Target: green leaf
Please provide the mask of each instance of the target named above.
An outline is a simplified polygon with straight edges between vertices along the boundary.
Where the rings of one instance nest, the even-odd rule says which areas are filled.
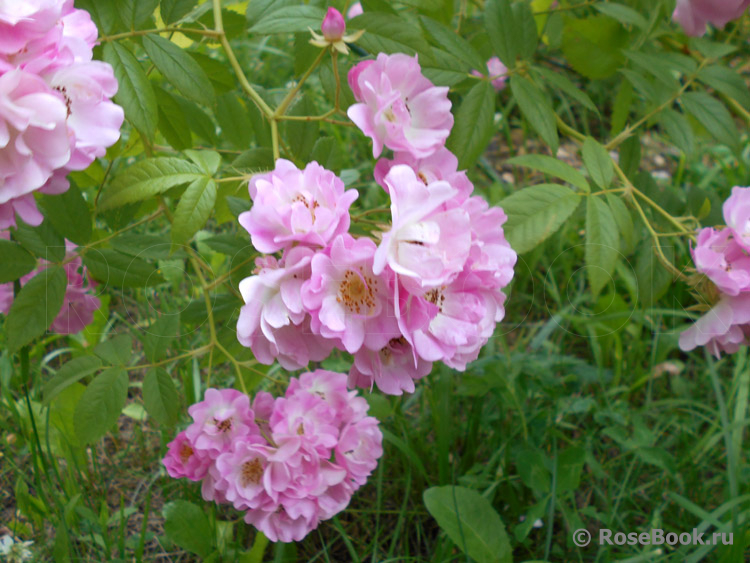
[[[76,0],[74,7],[87,11],[101,34],[109,34],[113,29],[118,16],[116,12],[115,4],[114,0]]]
[[[180,317],[179,313],[173,314],[163,314],[148,328],[144,330],[143,342],[144,352],[149,362],[154,363],[166,357],[167,350],[178,334],[179,329]]]
[[[423,498],[426,508],[450,538],[466,555],[479,562],[488,562],[508,563],[512,561],[512,550],[501,518],[488,500],[477,492],[464,487],[450,486],[432,487],[424,491]]]
[[[35,255],[48,261],[60,262],[65,258],[66,248],[64,239],[52,226],[50,220],[44,220],[42,224],[36,227],[29,226],[21,221],[18,222],[14,235],[23,248]]]
[[[598,295],[602,288],[611,281],[618,257],[620,244],[618,236],[617,224],[609,207],[604,200],[598,197],[590,196],[587,201],[585,258],[590,286],[593,294]]]
[[[633,25],[641,29],[646,29],[648,26],[648,21],[638,12],[632,8],[623,4],[611,3],[597,2],[594,6],[599,12],[616,20],[623,24],[629,25]]]
[[[520,42],[511,4],[509,0],[488,0],[485,6],[484,23],[494,52],[507,67],[511,68],[515,66]]]
[[[365,34],[357,41],[357,45],[372,53],[404,53],[410,55],[418,54],[420,65],[429,67],[434,63],[431,47],[424,37],[419,27],[408,22],[402,17],[386,13],[370,12],[358,16],[348,21],[347,26],[352,30],[365,29]]]
[[[103,48],[103,59],[112,66],[119,86],[114,99],[124,109],[125,115],[135,128],[152,141],[158,121],[158,108],[154,90],[141,65],[129,50],[121,43],[113,41],[105,44]]]
[[[178,21],[190,12],[197,3],[197,0],[161,0],[160,7],[160,13],[163,21],[167,24],[171,24]]]
[[[210,150],[186,150],[185,153],[188,158],[197,165],[209,176],[215,175],[221,164],[221,156],[218,152]]]
[[[676,111],[671,109],[666,109],[659,113],[659,121],[667,134],[674,144],[688,155],[692,155],[694,148],[694,134],[689,122],[683,115]]]
[[[45,383],[43,390],[43,404],[47,405],[62,391],[74,383],[98,370],[102,364],[101,360],[95,356],[80,356],[69,361],[59,368],[53,378]]]
[[[455,124],[447,143],[448,148],[455,153],[459,161],[459,168],[464,169],[469,168],[485,150],[491,138],[495,128],[493,118],[495,106],[495,90],[488,81],[479,81],[471,88],[464,98],[456,114]]]
[[[546,464],[546,459],[543,453],[539,449],[524,448],[516,460],[517,469],[523,483],[532,490],[538,493],[544,493],[549,491],[551,487],[551,476]]]
[[[223,135],[235,148],[243,150],[249,146],[252,138],[253,130],[253,126],[249,116],[248,111],[236,94],[234,92],[225,94],[219,98],[219,102],[215,114]]]
[[[486,61],[471,44],[449,27],[430,18],[425,16],[421,16],[420,20],[429,37],[431,37],[435,45],[449,52],[464,63],[466,70],[474,69],[482,71],[486,66]]]
[[[134,233],[130,232],[121,234],[111,240],[112,247],[118,251],[131,256],[147,260],[163,260],[184,255],[170,252],[171,248],[171,243],[169,237],[165,235],[150,235]]]
[[[750,110],[750,93],[742,77],[736,72],[726,67],[715,65],[702,68],[698,73],[698,77],[702,82],[721,93],[729,97],[734,99],[744,107]]]
[[[57,232],[70,241],[78,245],[85,245],[90,240],[92,233],[92,221],[88,206],[80,191],[75,185],[71,184],[70,188],[61,195],[43,195],[38,202],[45,216],[50,222]]]
[[[263,18],[282,8],[298,4],[298,0],[253,0],[247,5],[246,18],[251,23],[257,23]]]
[[[213,548],[214,536],[206,516],[201,508],[187,501],[178,500],[169,503],[163,508],[164,524],[164,530],[169,539],[180,547],[205,559],[211,552]]]
[[[184,51],[173,42],[158,35],[145,35],[142,39],[143,46],[155,66],[164,77],[187,98],[206,105],[213,105],[215,101],[215,94],[212,84],[199,64]]]
[[[95,442],[105,435],[108,430],[116,423],[127,400],[128,380],[127,372],[121,368],[110,368],[98,375],[87,387],[76,407],[74,417],[74,424],[76,433],[80,442],[86,444]]]
[[[336,173],[340,171],[343,164],[343,156],[339,147],[339,143],[332,137],[325,136],[318,139],[313,147],[310,160],[318,162],[323,167]]]
[[[321,8],[313,6],[299,5],[287,6],[268,12],[256,23],[248,30],[252,33],[257,33],[265,35],[279,33],[291,33],[308,31],[308,27],[318,31],[325,16],[325,11]]]
[[[544,80],[550,84],[555,88],[561,91],[591,111],[599,115],[599,110],[583,88],[583,86],[573,84],[564,74],[542,67],[534,67],[534,71],[542,76]]]
[[[274,167],[272,149],[264,147],[257,147],[245,151],[232,161],[231,166],[238,171],[255,172],[270,170]]]
[[[185,114],[182,108],[172,95],[160,88],[156,88],[156,95],[158,103],[159,121],[159,130],[171,146],[177,150],[183,150],[192,146],[193,144],[191,131]]]
[[[286,129],[289,146],[293,154],[303,161],[307,161],[315,143],[319,135],[320,121],[300,121],[292,120],[287,122]],[[298,102],[289,110],[289,115],[304,116],[316,115],[317,110],[312,97],[304,93]]]
[[[216,126],[211,117],[202,109],[196,104],[180,96],[174,96],[174,98],[180,106],[186,117],[191,130],[214,146],[218,144],[218,138],[216,134]]]
[[[648,238],[639,247],[636,253],[637,258],[635,268],[635,272],[638,283],[638,296],[643,305],[647,307],[653,306],[668,290],[673,281],[673,275],[666,270],[656,255],[656,249],[652,239]],[[661,247],[668,262],[674,262],[675,248],[671,245]]]
[[[575,70],[588,78],[599,79],[607,78],[616,72],[624,60],[621,50],[627,45],[628,35],[620,23],[609,17],[602,15],[581,19],[567,17],[564,20],[562,47],[563,53]]]
[[[564,222],[575,210],[579,205],[581,196],[564,186],[555,184],[540,184],[523,189],[502,200],[499,204],[508,215],[508,220],[504,227],[505,233],[514,250],[519,253],[524,253],[530,251],[557,231]]]
[[[716,140],[734,149],[739,149],[739,142],[740,136],[731,114],[721,102],[704,92],[689,92],[682,95],[680,99],[685,111],[697,119]]]
[[[567,448],[558,454],[557,461],[556,486],[556,492],[561,492],[572,491],[578,489],[585,456],[585,451],[579,445]]]
[[[143,260],[126,255],[111,249],[104,249],[100,250],[90,249],[84,256],[83,262],[92,278],[107,286],[124,287],[143,287],[157,285],[164,282],[162,275],[151,265]]]
[[[507,163],[534,169],[563,180],[580,189],[586,192],[590,192],[590,187],[586,179],[581,172],[565,162],[550,156],[538,154],[530,154],[516,157],[509,159]]]
[[[614,194],[606,194],[606,198],[613,216],[616,222],[621,241],[621,252],[626,255],[630,254],[634,251],[635,243],[634,225],[632,217],[622,198]]]
[[[159,0],[117,0],[115,4],[125,29],[135,29],[153,14],[159,4]]]
[[[0,283],[12,282],[30,272],[36,267],[36,260],[33,256],[17,243],[4,239],[0,239],[0,262],[3,266],[0,270]]]
[[[172,242],[177,245],[184,244],[199,230],[204,226],[210,215],[216,200],[216,182],[212,179],[204,177],[196,180],[190,184],[180,199],[174,215],[171,233]]]
[[[607,189],[610,185],[614,177],[614,166],[611,158],[605,147],[591,137],[587,137],[584,141],[582,148],[582,153],[583,161],[593,180],[600,188]]]
[[[99,210],[105,210],[147,199],[182,184],[192,182],[203,176],[203,171],[196,165],[183,159],[172,157],[158,157],[140,161],[116,176],[104,191],[99,204]]]
[[[528,79],[519,75],[513,75],[510,81],[511,89],[514,97],[520,108],[522,113],[529,123],[540,135],[544,141],[551,149],[553,154],[557,152],[559,144],[555,113],[547,96],[533,83]]]
[[[7,347],[10,352],[14,352],[38,337],[42,336],[61,310],[67,285],[67,277],[63,268],[59,267],[53,267],[45,269],[38,273],[22,287],[20,291],[13,301],[6,320],[5,331],[7,338]]]
[[[173,380],[163,368],[156,367],[149,370],[144,378],[142,390],[144,405],[148,414],[152,417],[160,424],[167,426],[173,426],[179,420],[180,406],[180,398]]]
[[[237,81],[235,77],[232,73],[229,66],[205,54],[191,51],[189,55],[197,62],[211,82],[214,87],[215,92],[222,94],[234,90],[237,85]]]
[[[99,357],[110,364],[116,366],[126,366],[130,363],[132,352],[132,338],[126,334],[122,334],[96,345],[93,352]]]

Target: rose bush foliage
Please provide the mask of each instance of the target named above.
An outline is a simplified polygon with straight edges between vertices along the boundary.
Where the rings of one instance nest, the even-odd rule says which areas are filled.
[[[642,168],[641,140],[656,135],[684,160],[708,137],[738,158],[744,139],[736,123],[750,120],[750,102],[736,39],[745,29],[746,1],[572,2],[489,0],[481,8],[473,3],[293,2],[250,1],[244,14],[221,2],[24,0],[0,5],[0,299],[6,354],[28,378],[30,355],[65,345],[57,374],[44,387],[44,408],[71,397],[65,389],[79,386],[72,426],[55,428],[80,449],[101,439],[115,424],[136,380],[147,412],[175,438],[165,445],[164,470],[170,476],[200,482],[203,499],[232,507],[271,541],[297,541],[344,509],[376,468],[383,451],[383,424],[368,414],[367,396],[413,394],[439,362],[459,372],[470,371],[503,322],[522,323],[524,318],[506,318],[516,267],[538,262],[545,248],[572,224],[580,240],[564,239],[586,270],[587,296],[595,310],[607,299],[634,310],[652,308],[675,281],[685,288],[680,302],[696,323],[673,328],[668,338],[673,355],[703,346],[718,358],[750,343],[750,188],[726,186],[720,195],[696,186],[670,193]],[[484,156],[498,134],[510,144],[508,165],[534,172],[530,185],[506,185]],[[252,41],[265,35],[286,43],[291,83],[257,71],[279,63]],[[187,362],[199,377],[180,398],[174,382]],[[603,87],[615,93],[607,107],[596,107],[592,94]],[[531,142],[515,148],[510,124],[525,128]],[[428,502],[427,507],[461,549],[474,558],[473,547],[459,544]],[[509,561],[513,542],[502,533],[499,540]],[[205,557],[204,549],[176,537],[174,541]],[[149,310],[131,311],[134,297],[148,302]],[[490,191],[474,187],[477,178],[495,183]],[[578,127],[591,116],[597,120],[596,131]],[[173,295],[188,296],[188,305],[179,309]]]

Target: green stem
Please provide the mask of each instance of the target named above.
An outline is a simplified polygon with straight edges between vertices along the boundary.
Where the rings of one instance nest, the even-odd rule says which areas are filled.
[[[185,28],[173,26],[166,26],[168,27],[143,30],[135,30],[107,36],[100,36],[97,41],[100,42],[109,42],[132,37],[148,35],[152,34],[171,33],[178,32],[186,34],[191,33],[211,37],[219,37],[223,33],[215,30],[208,30],[189,28]]]

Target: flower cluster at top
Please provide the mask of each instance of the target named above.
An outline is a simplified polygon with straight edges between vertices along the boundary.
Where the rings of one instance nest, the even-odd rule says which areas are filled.
[[[59,334],[71,334],[79,332],[93,321],[94,313],[101,305],[99,298],[91,294],[91,289],[95,284],[92,279],[86,282],[86,269],[83,265],[81,257],[75,254],[76,245],[66,240],[66,258],[64,268],[67,278],[67,285],[62,308],[51,324],[49,330]],[[0,284],[0,313],[8,314],[14,299],[14,283]],[[21,278],[19,283],[23,286],[50,264],[42,260],[42,264],[36,269]],[[9,234],[0,232],[0,238],[7,239]]]
[[[698,232],[696,246],[691,250],[696,269],[707,277],[713,284],[711,293],[716,294],[716,301],[712,308],[692,326],[681,334],[679,343],[682,350],[689,351],[699,346],[705,346],[718,358],[722,352],[735,353],[741,345],[750,345],[750,187],[734,187],[731,196],[723,204],[723,214],[726,225],[723,229],[705,228]]]
[[[672,18],[679,23],[688,35],[695,36],[705,35],[707,22],[722,29],[729,21],[739,18],[750,5],[750,0],[678,0]]]
[[[0,2],[0,167],[0,229],[16,225],[16,213],[28,224],[36,226],[43,222],[32,195],[35,190],[50,194],[64,193],[69,187],[66,175],[71,171],[84,169],[118,140],[124,117],[123,110],[110,101],[118,87],[111,65],[92,59],[92,49],[99,34],[87,11],[73,8],[73,0],[15,0]]]
[[[361,62],[351,69],[348,79],[358,103],[349,108],[348,115],[373,141],[375,157],[387,146],[395,152],[392,159],[380,159],[375,167],[375,179],[391,197],[391,222],[379,236],[379,244],[367,237],[356,238],[349,233],[350,207],[359,194],[354,190],[346,190],[342,180],[313,161],[302,170],[280,158],[273,171],[254,176],[248,185],[253,207],[238,218],[248,232],[256,249],[268,255],[257,260],[256,274],[242,281],[239,288],[245,303],[237,323],[238,341],[252,349],[258,361],[269,364],[276,359],[287,369],[300,369],[310,361],[321,361],[336,347],[355,356],[349,376],[350,386],[373,387],[390,394],[414,391],[414,381],[428,374],[436,360],[462,371],[476,357],[504,315],[504,287],[510,283],[517,256],[504,237],[502,225],[507,219],[501,208],[489,206],[483,198],[471,195],[474,187],[444,144],[454,123],[446,88],[436,87],[422,75],[416,56],[379,54],[377,59]]]
[[[168,445],[168,452],[163,462],[170,477],[201,481],[204,499],[233,505],[237,510],[245,511],[245,521],[257,527],[272,541],[299,541],[322,521],[331,518],[347,506],[353,493],[366,482],[382,453],[382,436],[377,419],[367,416],[368,404],[356,391],[347,391],[347,375],[320,370],[292,378],[284,396],[275,398],[266,392],[256,393],[251,406],[248,395],[232,389],[207,389],[204,400],[188,408],[193,422]]]

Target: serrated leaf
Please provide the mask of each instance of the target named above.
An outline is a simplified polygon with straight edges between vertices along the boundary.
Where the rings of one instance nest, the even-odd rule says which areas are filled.
[[[164,192],[173,187],[191,182],[204,176],[203,171],[196,165],[185,160],[173,157],[158,157],[140,161],[116,176],[102,195],[99,205],[99,210],[105,210],[131,203],[144,200]]]
[[[2,268],[0,268],[0,283],[4,283],[11,282],[22,277],[32,271],[36,266],[36,260],[31,254],[18,244],[4,239],[0,239],[0,264],[2,264]]]
[[[560,90],[585,107],[598,115],[600,114],[599,110],[585,91],[581,85],[577,86],[571,82],[569,78],[562,74],[543,67],[534,67],[534,71],[541,75],[545,81],[552,85],[556,89]]]
[[[303,161],[308,161],[315,142],[319,136],[320,122],[316,121],[292,120],[286,123],[286,137],[289,143],[289,147],[294,155]],[[317,111],[315,104],[311,97],[304,93],[298,102],[290,109],[289,114],[299,116],[306,116],[315,115]]]
[[[624,61],[620,50],[626,46],[628,39],[628,34],[619,22],[607,16],[599,15],[583,19],[565,17],[564,22],[562,41],[562,49],[565,56],[575,70],[586,77],[594,79],[602,79],[610,76],[615,73]]]
[[[563,180],[586,192],[590,192],[590,187],[586,179],[581,172],[565,162],[551,156],[536,154],[531,154],[527,155],[523,155],[509,159],[506,163],[534,169]]]
[[[178,334],[180,318],[179,312],[174,314],[162,314],[151,326],[144,330],[143,341],[144,352],[149,362],[154,363],[166,357],[167,350]]]
[[[63,268],[59,267],[52,267],[43,270],[37,274],[23,286],[11,305],[5,325],[5,333],[7,337],[7,347],[10,352],[14,352],[38,337],[43,335],[60,311],[63,304],[67,283],[67,277]]]
[[[357,45],[372,53],[404,53],[408,55],[418,54],[420,65],[428,67],[434,64],[431,47],[422,34],[420,28],[413,25],[396,15],[377,12],[368,12],[352,19],[347,22],[347,27],[353,30],[365,29],[365,34],[357,41]]]
[[[89,275],[106,286],[123,287],[143,287],[157,285],[164,282],[162,275],[151,265],[143,260],[126,255],[111,249],[90,249],[84,256],[83,261],[88,270]]]
[[[622,198],[614,194],[606,194],[606,198],[613,216],[616,222],[621,241],[621,251],[626,255],[631,254],[634,250],[635,244],[634,225],[632,217]]]
[[[447,143],[448,148],[454,152],[459,161],[459,169],[469,168],[485,150],[494,130],[494,123],[493,119],[495,103],[495,90],[488,81],[480,81],[471,88],[464,98],[456,114],[455,124]]]
[[[115,4],[125,29],[135,29],[153,14],[159,4],[159,0],[117,0]]]
[[[599,12],[616,20],[624,24],[633,25],[641,29],[646,29],[648,26],[648,21],[638,12],[632,8],[623,4],[598,2],[594,6]]]
[[[118,91],[114,99],[123,109],[127,118],[133,126],[150,140],[153,140],[154,133],[158,122],[158,108],[154,90],[141,65],[129,50],[123,45],[118,42],[107,42],[103,48],[103,59],[112,66],[116,78],[118,82]]]
[[[179,420],[180,404],[180,399],[174,383],[172,379],[164,369],[157,367],[149,370],[144,378],[142,390],[144,405],[148,414],[152,417],[160,424],[167,426],[172,426]]]
[[[436,46],[448,51],[462,62],[467,70],[484,70],[486,65],[486,61],[471,44],[449,27],[426,16],[420,16],[420,20],[425,30]]]
[[[174,98],[180,106],[186,117],[191,130],[205,140],[214,145],[218,145],[218,138],[216,134],[216,126],[210,116],[196,104],[180,96],[174,96]]]
[[[204,177],[196,180],[189,185],[180,199],[174,214],[171,233],[171,239],[174,244],[184,244],[199,230],[204,226],[210,215],[216,200],[216,182],[212,179]]]
[[[142,39],[143,46],[152,62],[163,76],[179,91],[187,98],[206,105],[213,105],[215,101],[215,94],[212,84],[199,64],[184,51],[174,43],[158,35],[144,35]]]
[[[48,261],[60,262],[65,258],[66,250],[65,241],[63,237],[54,229],[49,220],[45,220],[38,227],[32,227],[19,220],[13,237],[21,244],[21,246],[33,254]]]
[[[197,506],[187,501],[178,500],[169,503],[163,508],[164,524],[164,530],[170,540],[180,547],[205,559],[211,552],[213,548],[213,533],[204,512]]]
[[[38,202],[46,219],[50,221],[55,230],[65,238],[78,245],[84,245],[89,242],[92,234],[92,221],[88,206],[80,191],[75,185],[71,184],[70,188],[61,195],[43,195]]]
[[[161,0],[160,7],[160,13],[163,21],[167,24],[171,24],[178,21],[190,12],[197,3],[197,0]]]
[[[54,377],[45,383],[43,390],[43,404],[48,405],[58,394],[71,385],[79,381],[83,378],[94,373],[101,367],[102,363],[98,357],[94,356],[81,356],[70,360],[58,369]]]
[[[535,129],[550,148],[553,154],[557,152],[559,141],[555,113],[547,96],[533,83],[528,79],[519,75],[513,75],[510,81],[511,89],[514,97],[520,108],[522,113],[531,126]]]
[[[726,67],[717,65],[713,65],[701,69],[698,73],[698,78],[705,84],[725,95],[734,99],[744,107],[750,110],[750,93],[744,80],[738,73]]]
[[[683,115],[678,112],[668,108],[659,113],[659,121],[667,134],[674,144],[688,155],[692,155],[694,148],[694,134],[689,122]]]
[[[479,562],[511,563],[512,559],[512,550],[501,518],[488,500],[477,492],[464,487],[450,486],[432,487],[424,491],[423,498],[426,508],[451,539],[466,555]]]
[[[508,222],[503,226],[507,238],[514,250],[519,253],[524,253],[530,251],[557,231],[564,222],[575,210],[579,205],[581,196],[564,186],[556,184],[540,184],[523,189],[502,200],[499,204],[504,210],[508,216]]]
[[[185,154],[193,162],[197,165],[209,176],[215,175],[221,164],[221,156],[218,152],[210,150],[185,150]]]
[[[257,23],[263,18],[269,15],[275,11],[285,7],[294,5],[298,3],[297,0],[253,0],[247,5],[246,16],[247,20],[251,23]]]
[[[611,158],[605,147],[591,137],[586,137],[582,147],[582,155],[583,161],[593,180],[600,188],[607,189],[610,185],[614,177],[614,166]]]
[[[323,167],[336,173],[340,171],[343,164],[343,157],[339,148],[338,142],[332,137],[320,137],[314,144],[311,155],[311,160],[317,162]]]
[[[612,280],[612,276],[619,256],[619,242],[617,224],[608,205],[600,197],[590,196],[587,202],[585,250],[585,260],[592,293],[597,296],[602,288]]]
[[[516,63],[516,58],[518,53],[519,43],[517,35],[518,31],[515,25],[511,4],[509,0],[488,0],[485,7],[484,22],[494,52],[508,68],[513,68]]]
[[[285,6],[278,9],[269,11],[256,23],[248,30],[252,33],[266,34],[302,32],[307,31],[309,27],[318,30],[325,16],[325,11],[315,6],[297,5],[293,6]]]
[[[159,130],[171,146],[177,150],[183,150],[193,146],[192,136],[188,122],[182,108],[177,102],[172,95],[160,88],[156,88],[156,95],[158,103],[159,121]]]
[[[682,95],[680,99],[685,111],[694,117],[718,141],[734,149],[738,149],[740,136],[731,114],[720,101],[704,92],[689,92]]]
[[[215,113],[218,123],[222,130],[222,135],[236,148],[243,150],[249,146],[252,138],[253,126],[248,114],[248,110],[239,99],[236,94],[231,92],[221,96]]]
[[[121,334],[98,344],[94,349],[94,353],[103,360],[114,366],[120,365],[125,366],[130,363],[132,351],[132,338],[126,334]]]
[[[118,17],[114,0],[76,0],[74,7],[87,11],[101,34],[108,34],[113,30],[115,23]]]
[[[231,166],[238,171],[256,172],[268,170],[274,168],[273,159],[273,154],[271,148],[261,147],[256,147],[243,152],[232,161]]]
[[[576,490],[578,488],[585,457],[585,452],[582,447],[576,446],[567,448],[558,454],[557,461],[556,486],[556,491],[561,493],[563,492]]]
[[[127,372],[121,368],[111,368],[101,373],[88,385],[76,407],[74,417],[74,423],[76,434],[81,443],[88,444],[99,440],[116,423],[127,400],[128,380]]]

